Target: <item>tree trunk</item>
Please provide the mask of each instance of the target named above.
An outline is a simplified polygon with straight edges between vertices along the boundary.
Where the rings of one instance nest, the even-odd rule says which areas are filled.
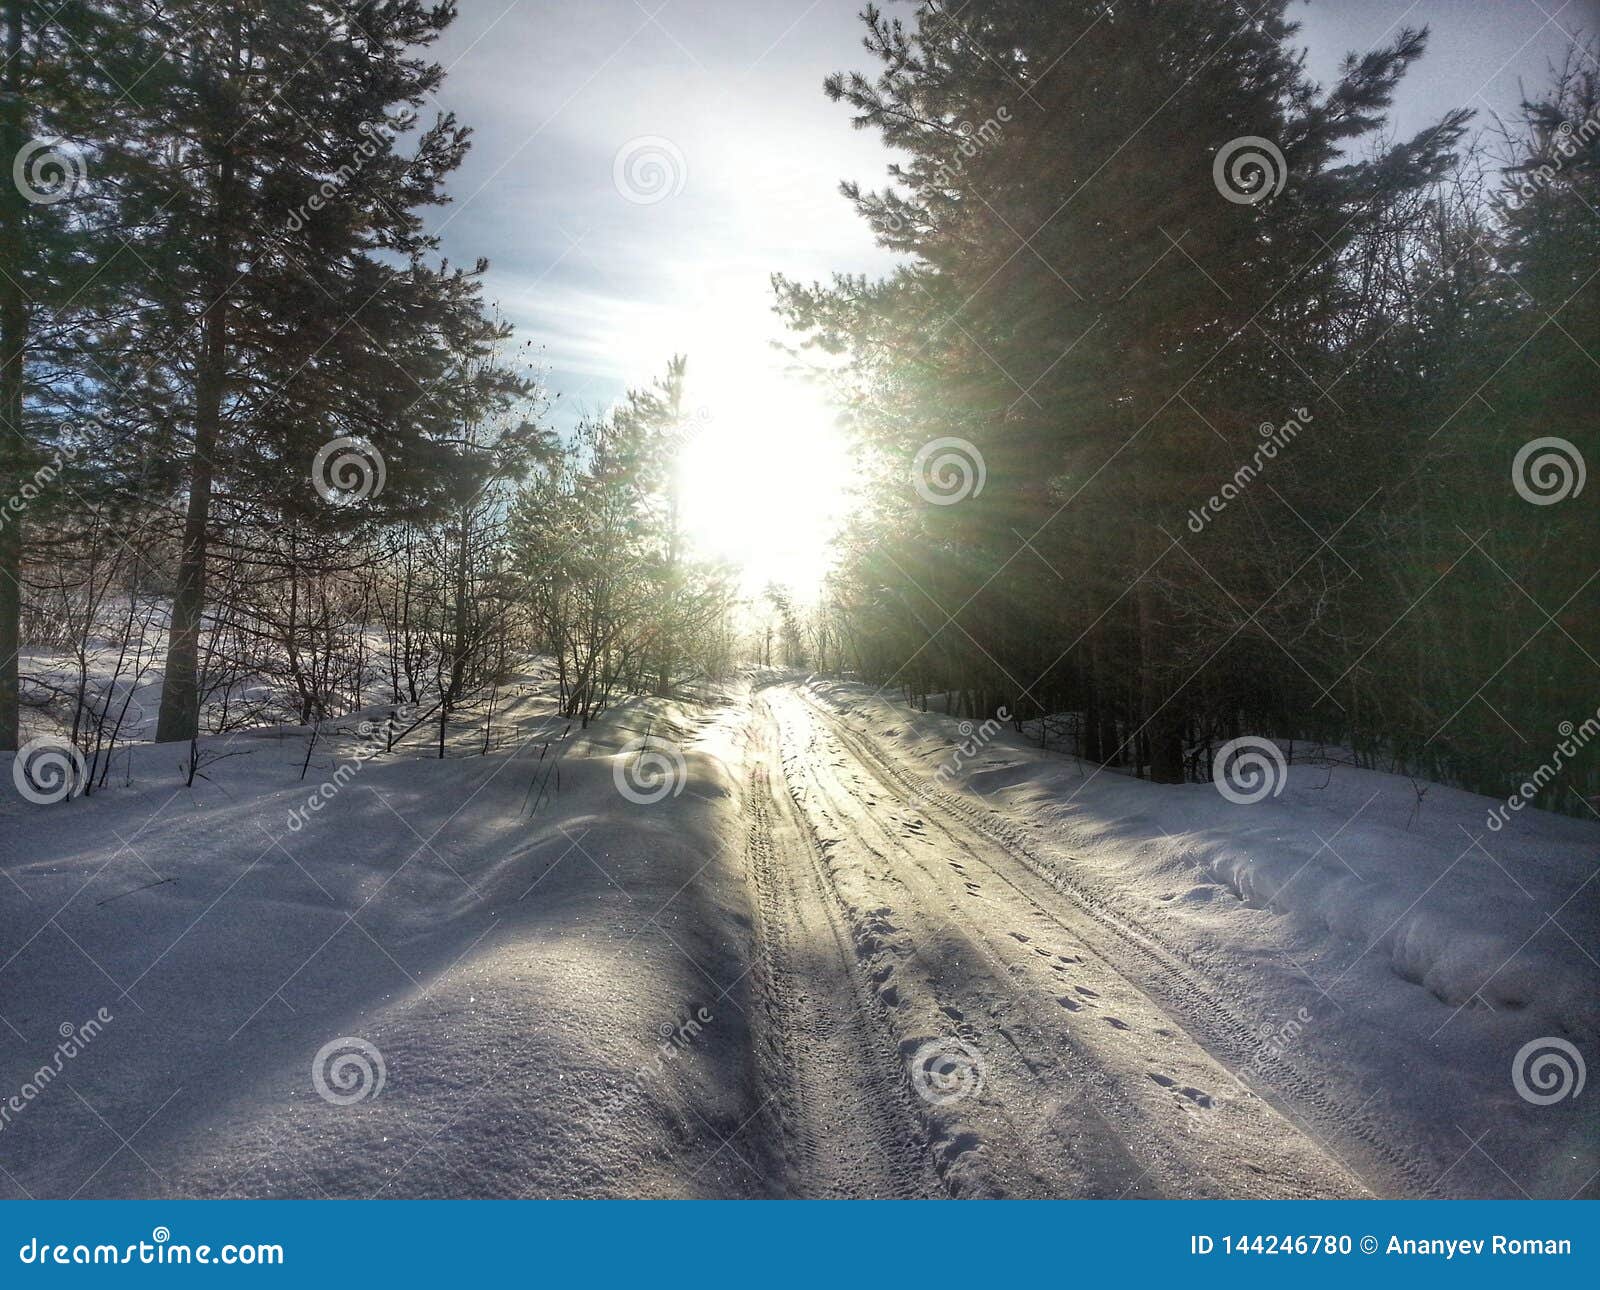
[[[215,454],[219,440],[227,377],[229,296],[237,268],[233,244],[236,174],[231,138],[222,141],[216,150],[208,272],[205,279],[202,320],[203,339],[195,377],[194,441],[189,476],[189,493],[156,738],[157,742],[196,738],[199,724],[199,646],[206,591],[206,564]],[[233,59],[238,57],[236,32]]]
[[[451,628],[451,653],[447,694],[449,702],[453,703],[461,699],[464,692],[473,644],[469,639],[471,627],[469,592],[471,525],[471,510],[464,506],[459,517],[458,528],[458,543],[453,580],[454,604]]]
[[[24,259],[27,204],[17,184],[0,184],[0,289],[0,484],[6,501],[19,498],[30,455],[23,425],[24,389],[24,360],[28,326],[26,302],[18,279]],[[19,748],[19,670],[21,591],[22,516],[18,510],[0,514],[0,751]],[[0,87],[0,158],[15,158],[26,143],[21,81],[23,0],[5,0],[6,60]]]
[[[1138,624],[1140,667],[1140,722],[1149,758],[1149,778],[1156,783],[1183,783],[1184,777],[1182,740],[1183,714],[1174,691],[1170,687],[1171,662],[1167,623],[1149,572],[1156,558],[1155,543],[1147,534],[1160,532],[1152,523],[1142,524],[1137,542],[1137,563],[1147,573],[1140,578],[1135,595]],[[1140,760],[1136,736],[1135,763]]]
[[[196,382],[195,432],[182,551],[173,607],[162,699],[157,722],[156,743],[193,739],[198,734],[200,699],[199,690],[199,645],[205,599],[205,570],[213,479],[213,457],[219,437],[226,364],[227,300],[220,293],[207,307],[201,367]]]
[[[1150,780],[1156,783],[1182,783],[1184,779],[1182,736],[1183,716],[1174,693],[1168,691],[1165,674],[1168,669],[1160,610],[1147,579],[1142,579],[1136,593],[1140,628],[1140,681],[1143,733],[1147,741]]]

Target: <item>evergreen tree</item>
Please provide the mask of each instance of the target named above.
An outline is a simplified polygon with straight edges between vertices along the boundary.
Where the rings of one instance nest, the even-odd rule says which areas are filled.
[[[5,0],[0,6],[0,162],[8,169],[0,188],[0,535],[0,750],[18,747],[18,659],[25,533],[59,490],[59,481],[88,438],[62,410],[73,391],[98,383],[103,375],[80,340],[86,323],[116,298],[132,267],[121,253],[121,213],[114,181],[121,153],[107,126],[138,94],[137,70],[152,53],[149,42],[121,5],[79,0],[47,5],[25,0]]]
[[[908,266],[878,285],[843,279],[826,289],[779,282],[780,308],[816,344],[851,355],[849,384],[859,428],[899,479],[901,542],[867,559],[866,583],[913,644],[904,650],[991,709],[1070,706],[1089,714],[1093,752],[1178,780],[1205,704],[1206,666],[1242,632],[1272,649],[1273,633],[1214,588],[1262,584],[1279,555],[1243,549],[1178,550],[1185,514],[1227,480],[1266,423],[1277,425],[1314,406],[1319,426],[1338,420],[1317,389],[1346,275],[1345,257],[1395,193],[1421,189],[1446,171],[1467,117],[1462,112],[1358,162],[1350,150],[1379,129],[1397,83],[1423,52],[1426,33],[1403,29],[1391,44],[1347,63],[1334,87],[1322,92],[1305,76],[1282,0],[1249,11],[1215,0],[1104,6],[1041,0],[991,0],[953,13],[938,3],[918,3],[910,26],[868,7],[866,44],[884,68],[878,77],[835,75],[825,88],[902,155],[883,193],[844,188],[885,246],[911,255]],[[972,444],[986,483],[959,505],[916,505],[903,483],[919,446],[942,436]]]
[[[440,503],[457,455],[449,440],[484,390],[482,372],[466,385],[454,379],[505,335],[478,305],[480,265],[469,272],[431,263],[437,241],[423,230],[421,209],[444,202],[443,182],[465,154],[468,132],[447,115],[420,127],[417,113],[440,83],[442,69],[417,55],[453,20],[454,6],[403,0],[363,3],[274,3],[244,9],[180,0],[152,15],[168,55],[149,75],[157,93],[135,127],[146,144],[144,169],[130,176],[130,187],[160,212],[143,245],[149,263],[148,306],[137,330],[158,362],[148,373],[152,396],[171,401],[167,424],[182,442],[184,516],[158,740],[190,739],[198,725],[201,624],[216,503],[312,508],[308,477],[321,445],[343,439],[369,460],[356,479],[363,507],[323,506],[321,519],[332,526]]]

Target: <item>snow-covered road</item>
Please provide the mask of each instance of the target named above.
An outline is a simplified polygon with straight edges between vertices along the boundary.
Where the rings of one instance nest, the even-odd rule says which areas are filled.
[[[1039,750],[1011,731],[911,710],[861,686],[762,674],[698,701],[634,700],[583,732],[556,718],[549,685],[530,678],[489,746],[469,729],[446,761],[408,747],[357,763],[357,728],[322,730],[305,777],[307,732],[283,729],[218,739],[208,781],[175,789],[172,748],[142,746],[107,791],[47,806],[0,797],[0,1191],[17,1196],[1443,1196],[1595,1194],[1600,1168],[1593,1097],[1532,1097],[1516,1063],[1533,1044],[1594,1056],[1595,825],[1529,811],[1498,836],[1470,832],[1487,800],[1435,785],[1420,816],[1409,780],[1351,767],[1295,764],[1283,797],[1240,807],[1205,783],[1165,788]]]
[[[1357,1196],[1367,1189],[1307,1122],[1299,1126],[1251,1093],[1188,1033],[1189,1018],[1172,1014],[1118,968],[1127,961],[1146,968],[1223,1042],[1230,1038],[1228,1008],[1177,962],[1033,872],[1020,844],[976,825],[953,798],[926,791],[798,686],[779,684],[756,697],[761,751],[752,773],[752,872],[761,907],[763,1075],[783,1153],[785,1191],[800,1195],[1121,1196]],[[1301,1089],[1309,1111],[1331,1124],[1340,1111]]]

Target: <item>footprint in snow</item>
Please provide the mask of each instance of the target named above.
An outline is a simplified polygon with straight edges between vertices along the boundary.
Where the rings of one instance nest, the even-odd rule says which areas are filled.
[[[1214,1106],[1214,1099],[1203,1090],[1190,1086],[1178,1088],[1175,1079],[1155,1072],[1147,1072],[1148,1077],[1163,1088],[1171,1089],[1198,1106],[1209,1109]]]

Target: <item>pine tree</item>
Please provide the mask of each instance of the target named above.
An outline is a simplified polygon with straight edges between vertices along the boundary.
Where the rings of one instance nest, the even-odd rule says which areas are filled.
[[[0,188],[0,709],[0,749],[16,749],[19,736],[18,652],[26,526],[36,521],[64,471],[63,454],[73,458],[84,445],[60,407],[61,390],[97,383],[102,377],[76,340],[86,323],[118,292],[131,266],[120,257],[120,211],[112,178],[118,169],[118,146],[107,136],[107,124],[136,92],[121,87],[138,83],[135,69],[152,50],[120,5],[72,0],[49,6],[24,0],[5,0],[0,6],[3,41],[0,48],[0,161],[8,169]]]
[[[434,263],[437,241],[423,230],[420,211],[444,201],[443,182],[464,156],[468,132],[447,114],[422,127],[417,117],[440,82],[443,70],[417,55],[453,20],[454,6],[405,0],[347,5],[325,2],[223,8],[182,0],[163,8],[157,20],[168,57],[148,76],[158,93],[135,127],[146,142],[146,169],[129,181],[161,214],[142,246],[151,268],[146,309],[138,329],[158,363],[149,373],[151,397],[171,399],[170,424],[186,446],[181,486],[186,499],[158,740],[190,739],[198,726],[201,622],[206,603],[207,557],[221,499],[229,507],[298,507],[332,528],[440,504],[458,456],[449,440],[478,392],[458,379],[505,331],[482,314],[477,287],[484,265],[465,271]],[[317,505],[308,478],[320,446],[342,439],[369,458],[357,506]]]
[[[896,589],[911,649],[923,663],[940,660],[985,705],[1009,695],[1013,712],[1050,701],[1113,714],[1120,735],[1096,739],[1101,754],[1146,766],[1157,780],[1181,779],[1208,662],[1235,633],[1195,619],[1220,582],[1255,577],[1246,552],[1207,550],[1201,569],[1173,541],[1187,510],[1225,480],[1264,422],[1281,422],[1318,398],[1313,372],[1329,344],[1325,300],[1338,289],[1343,253],[1368,225],[1384,194],[1427,185],[1448,166],[1466,117],[1459,113],[1363,162],[1347,160],[1350,147],[1379,128],[1398,81],[1423,52],[1426,33],[1403,29],[1390,45],[1348,62],[1333,88],[1322,93],[1305,78],[1282,0],[1246,12],[1218,0],[1103,5],[1052,0],[995,0],[956,11],[922,2],[909,26],[868,7],[866,43],[883,72],[830,77],[825,89],[903,156],[883,193],[844,187],[884,246],[910,254],[909,266],[879,285],[843,279],[827,290],[779,282],[781,308],[818,345],[851,352],[858,421],[900,476],[920,445],[943,435],[973,444],[986,476],[985,488],[956,506],[907,506],[900,520],[905,537],[867,581]]]

